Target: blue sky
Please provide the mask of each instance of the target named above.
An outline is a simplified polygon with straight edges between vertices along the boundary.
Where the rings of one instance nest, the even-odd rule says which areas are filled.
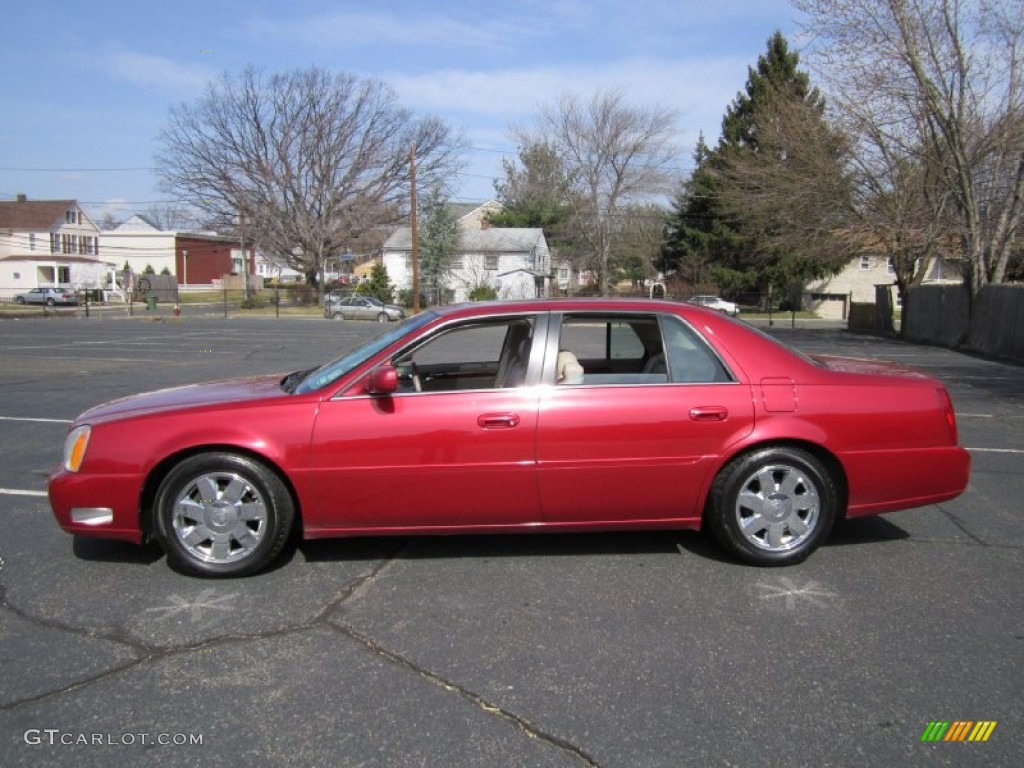
[[[493,180],[502,175],[501,159],[516,157],[508,126],[530,121],[539,104],[568,89],[586,97],[604,88],[620,88],[634,105],[660,105],[677,111],[681,167],[687,167],[698,134],[717,140],[722,115],[775,30],[781,30],[796,48],[793,10],[787,0],[617,0],[522,0],[505,3],[464,2],[460,0],[265,1],[173,0],[126,2],[37,0],[14,4],[4,12],[6,35],[0,50],[2,101],[0,124],[0,200],[24,193],[33,199],[78,198],[96,218],[109,211],[122,219],[168,197],[158,189],[153,156],[170,106],[198,98],[210,78],[254,64],[272,72],[314,66],[382,79],[395,89],[402,104],[418,113],[441,116],[469,139],[468,165],[454,187],[457,201],[483,200],[493,196]]]

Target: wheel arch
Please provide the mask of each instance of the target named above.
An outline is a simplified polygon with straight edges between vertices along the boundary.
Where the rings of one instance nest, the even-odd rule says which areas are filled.
[[[734,452],[723,457],[713,474],[708,477],[704,491],[704,501],[701,526],[705,528],[712,501],[711,491],[716,479],[723,470],[739,458],[767,449],[780,448],[798,449],[810,454],[821,462],[829,472],[836,486],[838,513],[837,522],[845,517],[849,494],[849,488],[847,474],[840,460],[830,451],[822,445],[808,440],[771,438],[750,444],[745,444]]]
[[[297,491],[290,479],[277,463],[263,454],[238,445],[213,443],[193,446],[166,456],[151,469],[147,475],[141,492],[139,506],[139,524],[144,540],[153,539],[156,522],[154,517],[156,496],[160,486],[164,479],[178,463],[194,456],[209,453],[232,453],[256,461],[274,473],[283,484],[290,496],[294,507],[294,526],[301,529],[302,521],[301,505]]]

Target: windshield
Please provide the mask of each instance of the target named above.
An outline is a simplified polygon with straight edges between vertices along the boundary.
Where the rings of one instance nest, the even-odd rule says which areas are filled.
[[[404,336],[427,324],[437,316],[433,313],[428,311],[407,319],[384,333],[365,342],[339,358],[307,373],[292,391],[297,394],[306,393],[321,389],[339,379]]]

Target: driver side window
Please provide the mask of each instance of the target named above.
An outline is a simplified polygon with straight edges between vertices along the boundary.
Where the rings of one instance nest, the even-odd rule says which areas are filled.
[[[399,373],[399,392],[443,392],[521,386],[524,380],[532,341],[534,323],[532,318],[516,317],[495,321],[480,322],[472,321],[443,329],[415,347],[404,351],[394,358],[393,363]]]

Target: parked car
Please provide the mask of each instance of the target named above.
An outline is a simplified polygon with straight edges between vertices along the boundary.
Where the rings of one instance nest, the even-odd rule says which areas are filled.
[[[19,304],[35,304],[51,306],[60,305],[78,305],[78,298],[74,292],[63,288],[43,287],[32,289],[28,292],[16,295],[14,301]]]
[[[60,527],[75,535],[159,542],[176,568],[210,577],[252,574],[272,564],[292,532],[307,538],[425,534],[705,528],[743,562],[782,566],[805,560],[839,520],[944,502],[959,495],[968,483],[970,456],[959,444],[953,403],[939,380],[885,361],[801,355],[742,322],[694,305],[643,299],[599,300],[562,299],[468,304],[427,310],[330,362],[307,370],[172,388],[116,400],[82,413],[69,428],[61,464],[49,477],[48,498]]]
[[[344,319],[353,320],[374,320],[378,322],[385,322],[402,319],[406,316],[403,308],[395,305],[385,304],[375,297],[358,295],[352,295],[337,297],[329,294],[324,306],[324,318],[339,320]]]
[[[700,295],[690,298],[689,303],[714,309],[733,316],[739,315],[740,310],[737,304],[732,302],[727,301],[717,296],[705,295]]]

